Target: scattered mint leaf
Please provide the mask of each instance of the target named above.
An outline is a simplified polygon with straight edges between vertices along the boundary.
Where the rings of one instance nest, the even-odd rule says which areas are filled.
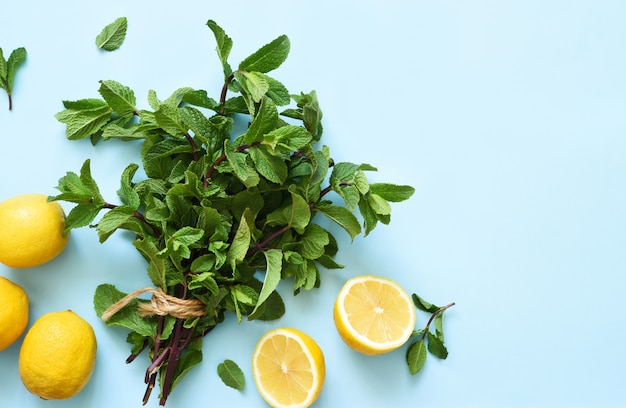
[[[104,27],[101,32],[96,38],[95,40],[97,47],[109,51],[117,50],[122,44],[126,36],[128,22],[126,17],[119,17],[113,22]]]
[[[245,387],[245,377],[243,372],[235,362],[227,359],[218,365],[217,369],[217,373],[224,383],[226,385],[239,391],[243,391]]]
[[[27,53],[25,48],[21,47],[12,51],[8,59],[5,59],[2,49],[0,47],[0,89],[4,89],[7,94],[9,102],[9,110],[12,110],[13,104],[12,97],[12,93],[16,72],[19,66],[25,61]]]

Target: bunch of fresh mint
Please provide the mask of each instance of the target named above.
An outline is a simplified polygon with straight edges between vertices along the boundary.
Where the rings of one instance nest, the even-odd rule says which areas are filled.
[[[106,323],[127,328],[132,360],[145,349],[150,360],[146,375],[146,402],[159,377],[162,405],[185,374],[202,359],[202,338],[224,319],[225,312],[232,312],[238,318],[270,320],[284,315],[284,304],[276,289],[281,280],[291,280],[294,293],[318,287],[324,270],[343,267],[332,259],[339,249],[335,237],[315,220],[325,217],[339,225],[352,238],[370,233],[378,223],[390,223],[391,203],[408,199],[415,192],[411,186],[369,182],[365,172],[377,170],[370,165],[334,161],[327,146],[320,145],[322,112],[315,92],[292,95],[280,81],[268,75],[286,60],[291,45],[287,36],[280,36],[241,61],[235,70],[228,61],[233,41],[213,20],[207,23],[217,41],[217,51],[223,70],[224,86],[217,101],[202,90],[182,87],[162,101],[152,90],[148,95],[149,109],[139,109],[132,89],[112,80],[100,81],[99,97],[64,102],[64,109],[55,117],[66,126],[66,136],[72,140],[90,138],[93,144],[102,139],[141,140],[141,165],[146,178],[135,181],[138,164],[131,163],[122,173],[118,205],[103,198],[91,174],[88,159],[78,174],[70,171],[58,181],[59,194],[49,199],[76,203],[67,216],[67,230],[93,225],[102,243],[118,230],[129,230],[136,236],[133,245],[147,261],[147,274],[156,288],[177,299],[200,301],[204,308],[202,316],[178,317],[169,314],[140,316],[139,305],[149,302],[135,297]],[[93,301],[99,316],[127,295],[106,283],[98,287]],[[243,118],[250,125],[240,134],[234,134],[234,119]],[[331,191],[342,199],[339,205],[328,198]],[[105,213],[95,222],[102,209]]]

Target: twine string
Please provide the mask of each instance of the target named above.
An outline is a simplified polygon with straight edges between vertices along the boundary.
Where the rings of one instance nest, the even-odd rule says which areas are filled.
[[[105,322],[139,296],[144,293],[151,293],[152,295],[150,302],[140,302],[138,307],[139,311],[139,315],[143,317],[155,315],[163,316],[168,315],[178,318],[185,318],[198,317],[203,315],[205,311],[205,306],[199,299],[181,299],[167,294],[160,288],[145,287],[136,290],[128,294],[117,302],[113,304],[102,313],[101,318]]]

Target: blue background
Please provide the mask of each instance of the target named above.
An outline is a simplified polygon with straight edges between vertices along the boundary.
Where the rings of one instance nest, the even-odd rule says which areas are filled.
[[[69,142],[54,114],[62,109],[61,101],[97,96],[98,79],[114,79],[134,89],[140,107],[147,107],[146,93],[153,88],[163,99],[180,86],[201,88],[218,97],[222,77],[207,19],[215,19],[235,41],[230,60],[234,64],[282,33],[289,35],[293,47],[288,61],[274,74],[293,92],[317,90],[324,113],[324,138],[335,160],[370,163],[379,169],[371,179],[415,186],[412,200],[394,205],[391,224],[353,241],[337,230],[343,270],[324,273],[321,289],[292,297],[288,285],[279,287],[287,304],[287,315],[275,323],[237,322],[231,317],[204,340],[204,360],[172,394],[167,406],[265,407],[254,386],[249,363],[255,342],[271,327],[294,326],[312,334],[326,354],[327,380],[317,407],[625,407],[626,317],[623,301],[626,265],[626,3],[616,0],[320,1],[217,2],[213,1],[89,2],[20,0],[3,5],[0,42],[7,58],[12,49],[25,46],[29,57],[17,74],[12,113],[0,91],[0,199],[23,193],[55,194],[56,181],[67,171],[77,171],[87,157],[104,196],[114,201],[122,168],[137,159],[133,145],[110,141],[94,147],[87,141]],[[25,271],[0,266],[0,274],[22,285],[31,298],[31,324],[44,313],[71,308],[93,324],[99,343],[96,371],[86,389],[69,401],[43,401],[25,391],[17,371],[20,340],[0,354],[0,407],[141,407],[145,356],[126,366],[128,350],[123,329],[105,327],[92,310],[92,295],[98,283],[113,283],[126,292],[148,285],[144,264],[123,233],[100,245],[94,229],[76,229],[66,250],[51,263]],[[345,280],[360,274],[386,275],[435,304],[458,303],[446,313],[445,328],[449,357],[443,362],[430,356],[422,373],[410,377],[404,359],[406,348],[378,357],[364,357],[348,349],[337,336],[331,317],[333,300]],[[103,27],[121,15],[129,19],[128,35],[119,51],[98,51],[93,40]],[[237,361],[247,376],[246,390],[240,393],[221,384],[215,366],[227,358]],[[418,325],[424,325],[428,316],[418,313]],[[147,406],[157,407],[157,392]]]

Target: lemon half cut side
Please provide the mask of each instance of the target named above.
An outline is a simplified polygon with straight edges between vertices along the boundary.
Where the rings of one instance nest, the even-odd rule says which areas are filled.
[[[407,342],[415,328],[416,318],[416,310],[411,298],[405,290],[395,281],[381,277],[367,275],[353,278],[347,281],[339,292],[334,305],[333,314],[335,324],[340,337],[351,348],[366,355],[376,355],[389,352],[398,348]]]
[[[310,336],[299,330],[291,328],[280,328],[268,331],[258,342],[253,353],[252,368],[255,383],[260,394],[271,407],[278,408],[305,408],[310,406],[320,395],[325,379],[325,364],[323,352],[317,343]]]

